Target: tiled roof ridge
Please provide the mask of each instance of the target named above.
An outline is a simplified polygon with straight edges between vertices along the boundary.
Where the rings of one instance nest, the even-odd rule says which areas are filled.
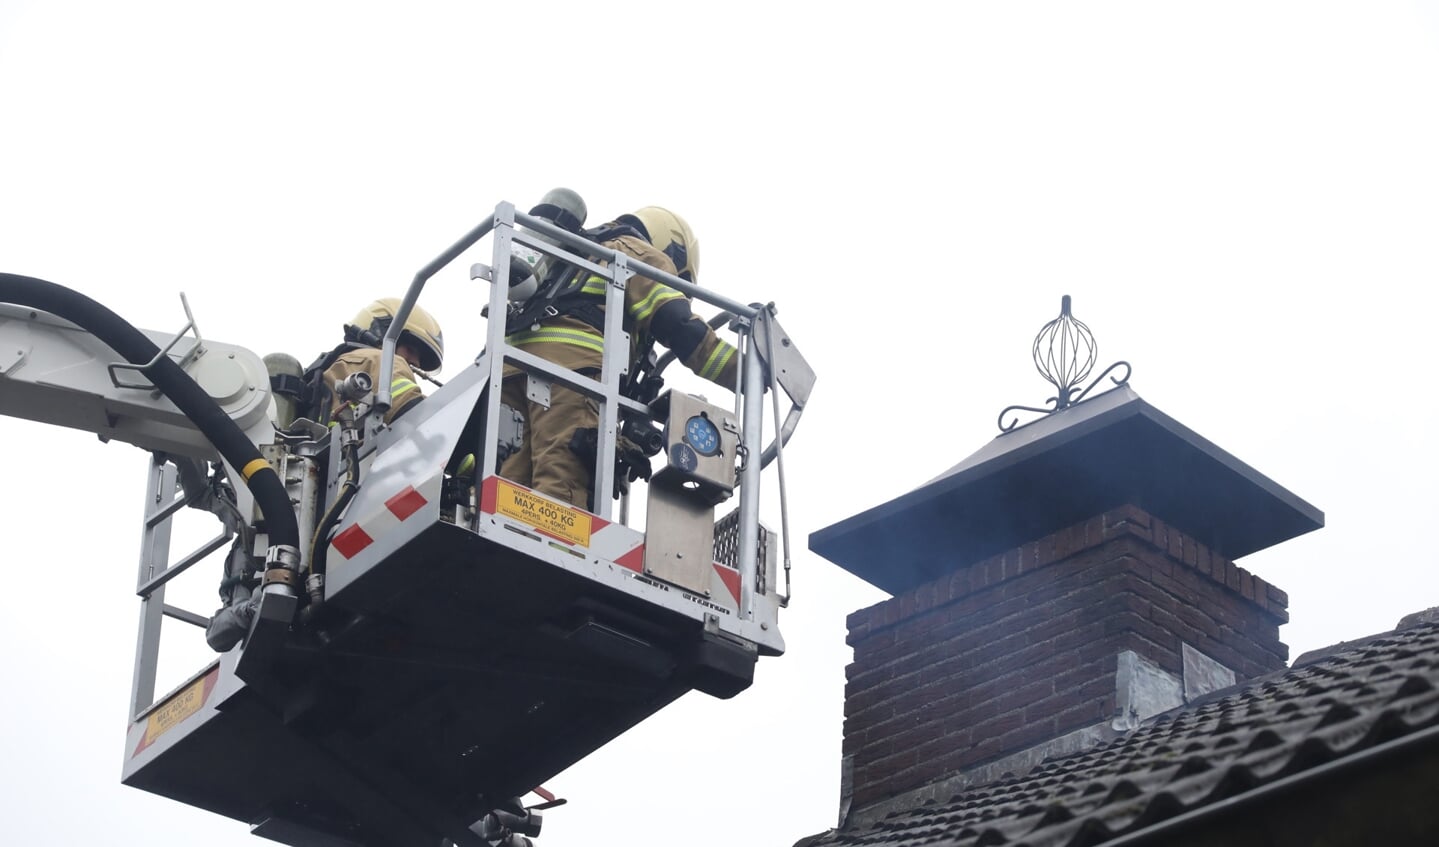
[[[1212,694],[1186,707],[1156,717],[1132,733],[1101,747],[1045,762],[1027,774],[959,793],[949,800],[894,813],[869,827],[836,831],[802,843],[820,845],[918,845],[943,840],[946,845],[1015,844],[1073,847],[1092,844],[1178,815],[1439,724],[1439,617],[1360,641],[1355,647]]]

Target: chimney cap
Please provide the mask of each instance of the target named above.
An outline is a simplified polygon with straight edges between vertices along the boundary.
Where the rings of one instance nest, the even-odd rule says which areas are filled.
[[[1125,504],[1134,504],[1232,560],[1324,526],[1324,513],[1140,398],[1129,386],[1123,386],[1005,433],[948,471],[907,494],[810,534],[809,549],[893,595]]]

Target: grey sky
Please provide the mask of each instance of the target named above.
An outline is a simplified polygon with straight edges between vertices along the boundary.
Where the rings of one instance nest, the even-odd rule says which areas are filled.
[[[207,337],[308,359],[335,343],[342,323],[372,297],[401,293],[415,271],[506,199],[524,207],[555,184],[579,189],[597,221],[656,202],[685,214],[704,243],[702,282],[742,301],[770,301],[819,374],[813,402],[788,452],[797,599],[782,619],[789,655],[760,663],[754,688],[729,702],[693,694],[548,785],[572,803],[549,814],[541,846],[787,843],[833,824],[837,800],[846,613],[884,596],[803,550],[807,533],[916,487],[985,444],[1000,408],[1050,396],[1029,361],[1029,343],[1066,293],[1099,339],[1100,366],[1126,358],[1140,396],[1327,512],[1328,528],[1240,562],[1291,594],[1290,654],[1391,627],[1402,614],[1439,603],[1439,582],[1427,535],[1436,509],[1432,345],[1439,216],[1439,41],[1434,3],[730,3],[699,9],[674,4],[45,2],[0,1],[0,268],[79,288],[143,328],[178,330],[183,289]],[[133,593],[144,454],[81,434],[0,419],[8,454],[0,494],[10,600],[0,622],[0,716],[8,766],[0,770],[0,811],[13,844],[251,845],[245,826],[118,785],[137,605]],[[432,283],[422,302],[443,320],[452,372],[481,348],[483,288],[467,279],[465,259]],[[192,607],[212,609],[213,580],[199,579]]]

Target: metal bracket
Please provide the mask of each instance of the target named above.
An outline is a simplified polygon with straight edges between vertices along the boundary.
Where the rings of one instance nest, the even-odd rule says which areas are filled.
[[[609,285],[622,291],[626,290],[628,278],[635,273],[629,270],[627,256],[623,254],[616,254],[611,266],[613,274],[609,281]]]
[[[760,310],[754,323],[756,344],[755,349],[766,366],[774,382],[782,388],[799,408],[806,405],[816,377],[814,371],[776,319],[772,303]]]
[[[497,437],[499,460],[501,464],[511,455],[519,451],[524,444],[525,426],[525,419],[519,412],[502,403],[499,417]]]
[[[548,409],[551,404],[551,383],[529,372],[526,376],[526,393],[529,400]]]
[[[193,329],[196,343],[194,347],[176,362],[183,368],[204,353],[202,339],[185,295],[182,291],[179,296],[188,322],[163,349],[159,350],[151,360],[143,365],[124,362],[110,363],[107,368],[112,384],[118,389],[153,390],[155,385],[149,383],[139,384],[124,382],[117,372],[121,370],[128,370],[142,373],[152,367],[169,354],[173,347]]]

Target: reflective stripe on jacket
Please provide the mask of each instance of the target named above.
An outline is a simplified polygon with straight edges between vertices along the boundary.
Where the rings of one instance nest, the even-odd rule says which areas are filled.
[[[603,336],[593,326],[576,316],[563,313],[543,321],[538,329],[513,333],[506,338],[508,343],[570,370],[597,369],[602,366]],[[626,328],[631,333],[632,347],[643,336],[651,335],[650,325],[657,311],[666,303],[687,299],[683,293],[646,277],[635,275],[627,281],[625,291]],[[695,349],[682,362],[699,376],[730,390],[736,387],[737,361],[735,348],[705,326],[704,335]],[[657,269],[674,274],[675,269],[671,259],[644,240],[631,236],[622,236],[604,244]],[[593,274],[585,280],[578,293],[569,295],[568,301],[591,302],[602,309],[608,282],[602,277]],[[505,375],[509,376],[519,372],[514,366],[506,366]]]

